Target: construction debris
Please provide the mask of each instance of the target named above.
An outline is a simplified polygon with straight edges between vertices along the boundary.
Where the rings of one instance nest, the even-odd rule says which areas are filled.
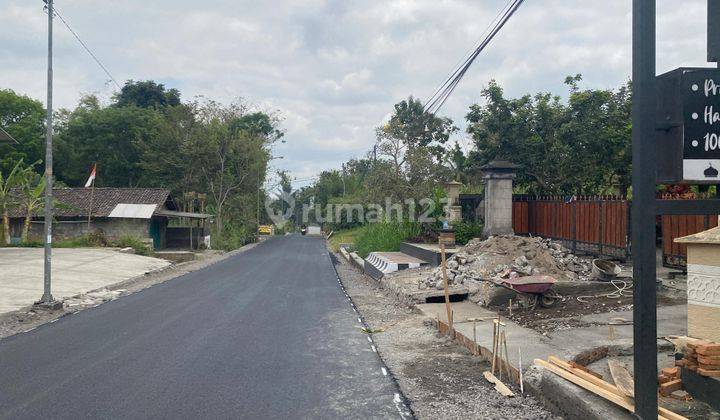
[[[499,275],[512,276],[547,275],[564,280],[590,280],[592,267],[589,259],[577,257],[559,243],[537,237],[523,237],[511,235],[493,236],[484,241],[473,239],[447,260],[448,280],[451,285],[459,285],[486,280]],[[439,267],[431,271],[420,287],[436,288],[441,291],[444,287],[442,272]]]
[[[676,362],[677,365],[696,372],[701,375],[711,377],[720,377],[720,344],[700,341],[694,342],[687,342],[684,353],[684,358],[680,361]]]
[[[617,405],[626,409],[631,412],[634,412],[634,400],[621,392],[616,386],[583,371],[572,367],[568,362],[553,356],[550,356],[548,361],[539,359],[535,359],[534,363],[555,374]],[[659,406],[658,411],[658,419],[677,420],[687,420],[687,418]]]
[[[624,364],[614,359],[608,359],[608,365],[614,382],[618,390],[619,391],[626,396],[634,398],[634,380]]]
[[[515,396],[514,392],[510,390],[507,386],[490,372],[486,370],[483,374],[486,379],[491,383],[495,384],[495,389],[502,395],[508,397],[513,397]]]

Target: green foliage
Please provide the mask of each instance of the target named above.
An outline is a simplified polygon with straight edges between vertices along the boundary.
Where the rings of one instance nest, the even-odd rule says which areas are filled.
[[[0,142],[0,171],[7,174],[15,165],[19,161],[34,162],[42,159],[44,155],[43,150],[45,130],[44,126],[45,110],[41,102],[16,93],[8,89],[0,89],[0,126],[20,144]]]
[[[255,225],[243,225],[233,223],[225,226],[221,234],[212,237],[212,248],[217,249],[225,250],[227,251],[237,249],[256,240],[257,232]]]
[[[338,252],[340,244],[355,244],[358,236],[363,232],[364,227],[354,227],[356,228],[342,230],[338,231],[334,231],[333,235],[330,238],[330,246],[333,251]]]
[[[58,178],[70,186],[80,186],[84,184],[92,166],[96,161],[98,169],[97,186],[138,187],[142,178],[141,152],[144,145],[157,137],[159,128],[163,123],[163,115],[156,110],[136,107],[97,107],[93,105],[85,106],[81,105],[68,115],[65,121],[58,126],[56,169]]]
[[[164,85],[150,80],[144,81],[137,81],[129,80],[124,85],[119,93],[115,95],[114,99],[116,107],[124,107],[133,106],[143,108],[162,108],[168,106],[176,106],[180,105],[180,92],[176,89],[166,89]]]
[[[112,244],[117,247],[124,248],[130,247],[134,249],[136,255],[149,255],[151,251],[151,247],[140,239],[140,238],[130,235],[122,235],[119,239]],[[89,241],[92,238],[87,237]]]
[[[448,139],[451,133],[457,130],[449,118],[441,118],[427,112],[423,108],[422,102],[410,96],[407,100],[403,100],[394,106],[394,112],[387,125],[382,128],[385,133],[391,137],[401,140],[403,144],[411,148],[429,146],[433,143],[444,144]]]
[[[474,238],[480,237],[482,232],[483,226],[481,223],[476,222],[472,222],[460,221],[453,224],[455,231],[456,242],[461,245],[465,245],[468,242]]]
[[[367,257],[369,253],[377,251],[381,252],[398,251],[401,243],[411,237],[417,236],[422,232],[419,223],[405,222],[384,222],[382,223],[374,223],[364,226],[357,236],[355,243],[356,249],[359,255],[363,258]]]
[[[616,90],[580,90],[577,85],[582,78],[578,75],[565,79],[570,91],[568,103],[564,104],[558,97],[545,92],[513,99],[505,98],[502,88],[494,81],[482,92],[486,105],[472,105],[467,117],[469,131],[475,143],[475,147],[469,158],[471,164],[467,167],[471,171],[477,171],[479,167],[496,158],[506,159],[521,165],[516,183],[516,188],[530,193],[553,194],[600,194],[610,192],[616,184],[621,194],[625,193],[630,183],[631,143],[631,91],[629,83]]]

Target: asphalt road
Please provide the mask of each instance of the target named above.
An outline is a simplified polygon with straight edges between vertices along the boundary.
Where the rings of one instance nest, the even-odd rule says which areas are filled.
[[[209,267],[37,328],[0,341],[0,418],[69,418],[400,418],[394,399],[396,388],[383,372],[379,361],[341,289],[322,239],[293,235],[270,240],[246,252]]]

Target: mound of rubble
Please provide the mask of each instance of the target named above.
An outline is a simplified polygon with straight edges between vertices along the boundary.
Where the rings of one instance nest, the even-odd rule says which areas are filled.
[[[535,275],[549,275],[558,280],[589,280],[591,272],[591,260],[575,256],[559,243],[538,237],[507,236],[493,236],[484,241],[474,239],[447,260],[447,272],[449,284],[457,285],[490,279],[499,275],[515,272],[520,276]],[[430,288],[444,289],[441,267],[429,271],[429,276],[418,284],[421,289]]]

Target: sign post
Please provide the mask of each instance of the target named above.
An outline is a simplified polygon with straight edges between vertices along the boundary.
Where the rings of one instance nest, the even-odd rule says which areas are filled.
[[[642,419],[657,418],[657,348],[656,335],[657,325],[656,302],[655,210],[656,155],[655,138],[656,108],[655,68],[656,54],[656,0],[633,0],[632,27],[632,87],[633,91],[632,112],[632,185],[633,191],[632,218],[632,242],[634,293],[633,317],[635,397],[635,414]]]

